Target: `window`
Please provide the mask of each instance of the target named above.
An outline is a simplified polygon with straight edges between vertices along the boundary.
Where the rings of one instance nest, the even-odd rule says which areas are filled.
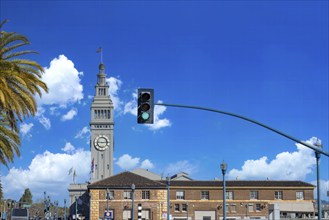
[[[109,164],[107,164],[107,168],[109,171]]]
[[[248,212],[253,212],[254,211],[253,206],[253,204],[248,204]]]
[[[278,200],[282,200],[283,198],[283,192],[281,191],[275,191],[275,199]]]
[[[231,212],[236,212],[236,204],[231,204],[231,207],[230,205]]]
[[[131,191],[124,191],[124,195],[123,193],[124,196],[124,199],[131,199]]]
[[[204,200],[209,200],[209,191],[202,191],[201,194],[201,199]]]
[[[146,199],[144,200],[149,199],[150,199],[150,191],[142,191],[142,199]]]
[[[182,204],[182,211],[187,212],[188,210],[188,204]]]
[[[175,210],[176,212],[180,210],[180,205],[179,204],[175,204]]]
[[[296,200],[304,200],[304,192],[302,191],[297,191],[296,194]]]
[[[123,220],[127,220],[131,219],[131,210],[124,210],[123,213]]]
[[[176,191],[176,199],[185,199],[184,195],[184,191]]]
[[[233,200],[233,191],[226,191],[226,199],[231,200]]]
[[[250,191],[250,199],[257,200],[258,198],[258,191]]]
[[[261,204],[256,204],[256,212],[260,212],[261,210]]]

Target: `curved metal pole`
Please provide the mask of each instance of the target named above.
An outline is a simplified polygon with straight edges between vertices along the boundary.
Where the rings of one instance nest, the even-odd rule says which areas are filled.
[[[214,112],[227,115],[245,120],[258,125],[267,129],[296,142],[314,150],[316,155],[317,163],[317,186],[318,206],[318,220],[322,219],[321,218],[321,205],[320,196],[319,169],[319,162],[320,154],[327,155],[325,156],[329,157],[329,153],[324,151],[320,148],[297,139],[278,130],[259,122],[249,118],[229,112],[222,111],[220,110],[202,107],[196,106],[192,106],[173,104],[157,103],[153,105],[156,105],[167,106],[184,108],[188,108],[202,110]]]
[[[258,125],[274,132],[289,139],[301,144],[309,148],[310,148],[319,153],[327,156],[328,157],[329,157],[329,153],[324,151],[323,150],[319,148],[302,141],[298,140],[298,139],[284,133],[278,130],[259,122],[249,118],[239,115],[232,113],[219,110],[215,109],[208,108],[196,106],[192,106],[173,104],[157,103],[153,105],[169,106],[174,107],[187,108],[196,109],[214,112],[227,115],[245,120]]]

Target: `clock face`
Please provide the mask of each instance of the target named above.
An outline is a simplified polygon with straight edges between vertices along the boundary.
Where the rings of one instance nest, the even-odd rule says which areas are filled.
[[[108,137],[104,135],[98,135],[94,140],[94,144],[95,148],[101,151],[103,151],[109,147],[110,141]]]

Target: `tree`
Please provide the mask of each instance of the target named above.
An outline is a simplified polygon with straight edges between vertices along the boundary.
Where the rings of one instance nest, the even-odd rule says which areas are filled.
[[[23,195],[22,196],[19,201],[21,203],[27,204],[31,205],[32,203],[32,194],[29,188],[26,188]]]
[[[7,20],[6,20],[0,24],[0,162],[8,167],[8,162],[13,162],[14,153],[18,156],[20,155],[19,146],[21,145],[19,136],[17,122],[22,121],[27,117],[34,116],[37,111],[37,107],[35,99],[35,95],[42,96],[42,90],[48,92],[47,86],[41,79],[42,74],[44,71],[40,64],[32,60],[22,59],[21,56],[24,56],[37,53],[35,51],[29,50],[18,50],[22,47],[30,44],[29,40],[23,35],[12,32],[7,32],[2,29]]]

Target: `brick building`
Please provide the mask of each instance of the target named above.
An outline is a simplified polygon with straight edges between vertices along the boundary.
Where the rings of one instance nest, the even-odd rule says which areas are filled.
[[[277,219],[281,217],[304,218],[309,218],[314,215],[313,192],[315,186],[301,181],[270,181],[272,180],[258,181],[230,180],[226,182],[226,215],[227,219]],[[115,220],[124,220],[131,219],[132,205],[132,185],[135,184],[134,197],[134,219],[138,219],[138,204],[142,204],[142,217],[146,220],[154,220],[167,219],[167,181],[151,179],[145,177],[131,172],[124,172],[93,183],[88,186],[90,198],[90,220],[104,219],[104,213],[108,207]],[[184,180],[179,180],[171,179],[170,184],[170,211],[171,219],[208,220],[222,219],[223,213],[223,200],[222,181],[204,181],[192,180],[187,178]],[[106,199],[107,191],[110,196],[109,200]]]

